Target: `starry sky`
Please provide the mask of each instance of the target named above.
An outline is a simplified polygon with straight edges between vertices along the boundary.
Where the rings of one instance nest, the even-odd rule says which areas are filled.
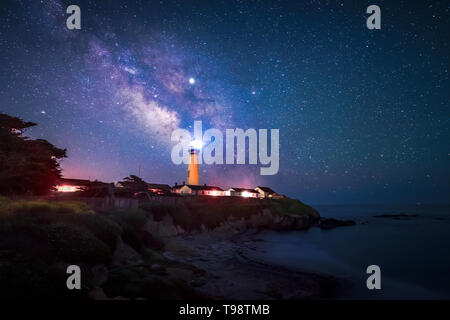
[[[449,6],[447,1],[235,1],[231,0],[197,1],[61,1],[51,0],[15,1],[1,1],[0,20],[0,111],[39,124],[26,132],[29,137],[47,139],[58,147],[67,148],[69,157],[62,161],[63,175],[72,178],[87,178],[115,182],[130,174],[139,174],[148,182],[172,184],[186,180],[186,165],[173,165],[170,156],[171,148],[170,133],[177,128],[192,130],[194,120],[202,120],[204,130],[211,128],[280,129],[280,171],[274,176],[260,176],[260,165],[205,165],[200,168],[200,182],[227,188],[264,186],[311,204],[448,202],[450,194],[449,104],[450,98],[449,73]],[[381,30],[367,30],[366,25],[366,7],[375,3],[381,7]],[[81,7],[81,30],[68,30],[66,9],[71,3]]]

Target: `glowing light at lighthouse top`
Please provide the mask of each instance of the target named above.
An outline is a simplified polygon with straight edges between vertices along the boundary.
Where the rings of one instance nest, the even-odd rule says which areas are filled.
[[[200,140],[195,140],[191,142],[190,145],[191,148],[197,150],[201,150],[201,149],[203,146],[203,142]]]

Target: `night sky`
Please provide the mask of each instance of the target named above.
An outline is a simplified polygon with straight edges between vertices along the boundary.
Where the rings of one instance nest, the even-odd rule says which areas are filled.
[[[448,202],[450,195],[449,103],[450,99],[449,70],[449,6],[447,1],[236,1],[229,0],[184,1],[10,1],[1,1],[0,22],[0,111],[39,124],[26,132],[30,137],[47,139],[58,147],[67,148],[69,157],[61,162],[65,177],[97,179],[108,182],[117,181],[131,174],[139,174],[148,182],[172,184],[186,180],[186,166],[172,165],[170,133],[177,128],[192,130],[194,120],[203,120],[203,130],[210,128],[280,128],[280,170],[276,176],[260,176],[259,165],[214,165],[201,167],[201,182],[226,188],[262,185],[312,204]],[[65,9],[72,3],[81,7],[82,30],[67,30]],[[365,9],[372,4],[380,5],[382,18],[380,30],[367,30]]]

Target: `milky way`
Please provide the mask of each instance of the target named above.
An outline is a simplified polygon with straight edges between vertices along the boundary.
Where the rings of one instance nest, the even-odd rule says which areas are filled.
[[[450,196],[449,133],[449,8],[446,2],[377,1],[382,13],[382,30],[368,30],[365,25],[367,3],[363,1],[108,1],[54,1],[2,1],[0,16],[0,111],[39,123],[26,133],[33,138],[44,138],[68,150],[68,158],[62,162],[64,176],[116,181],[130,174],[139,174],[149,182],[172,184],[186,179],[186,167],[172,165],[170,134],[176,128],[192,129],[194,120],[202,120],[204,128],[280,128],[280,172],[274,176],[259,176],[259,165],[226,165],[202,166],[201,182],[224,187],[266,185],[280,192],[310,203],[446,202]],[[65,9],[71,4],[79,4],[82,14],[82,30],[67,30]]]

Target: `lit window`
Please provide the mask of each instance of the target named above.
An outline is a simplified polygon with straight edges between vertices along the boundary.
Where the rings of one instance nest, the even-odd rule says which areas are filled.
[[[77,191],[77,187],[75,186],[64,185],[62,186],[58,186],[56,187],[58,192],[73,192]]]

